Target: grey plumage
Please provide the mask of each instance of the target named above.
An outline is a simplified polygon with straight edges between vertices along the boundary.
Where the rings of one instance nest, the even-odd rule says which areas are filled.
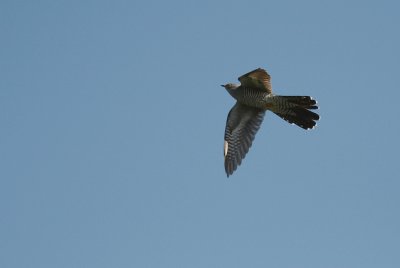
[[[225,140],[224,144],[225,168],[228,176],[234,172],[241,163],[251,146],[257,132],[261,125],[265,114],[265,110],[247,106],[237,102],[230,111],[227,118],[224,140]]]
[[[315,121],[319,120],[319,115],[311,111],[318,108],[315,100],[308,96],[284,96],[274,95],[272,92],[271,80],[269,74],[264,70],[259,68],[237,78],[242,83],[239,85],[230,83],[223,86],[237,101],[228,114],[225,131],[224,142],[224,164],[226,173],[228,177],[237,169],[248,152],[251,146],[257,132],[260,127],[264,117],[265,111],[270,110],[282,118],[290,123],[295,124],[305,129],[310,129],[317,125]]]

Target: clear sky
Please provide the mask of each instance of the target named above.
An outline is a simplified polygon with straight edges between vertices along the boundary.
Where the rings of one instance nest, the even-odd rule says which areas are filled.
[[[400,5],[397,1],[10,1],[2,0],[0,7],[0,268],[21,267],[278,267],[331,268],[344,267],[400,267],[400,188],[399,137]],[[268,113],[247,157],[234,175],[227,180],[223,166],[223,139],[226,117],[234,101],[220,85],[236,81],[237,77],[258,67],[263,67],[271,74],[274,93],[285,95],[311,95],[319,101],[321,119],[316,129],[309,131],[288,124],[272,113]]]

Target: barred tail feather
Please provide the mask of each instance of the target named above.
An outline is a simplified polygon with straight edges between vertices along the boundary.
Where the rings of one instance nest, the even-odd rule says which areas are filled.
[[[276,96],[279,97],[279,104],[277,109],[273,109],[273,112],[283,119],[292,124],[295,124],[304,129],[311,129],[315,127],[316,123],[315,121],[319,120],[319,115],[309,110],[318,109],[317,102],[309,96]]]
[[[278,96],[280,97],[287,101],[289,103],[297,105],[307,109],[318,109],[317,102],[316,100],[309,96]]]

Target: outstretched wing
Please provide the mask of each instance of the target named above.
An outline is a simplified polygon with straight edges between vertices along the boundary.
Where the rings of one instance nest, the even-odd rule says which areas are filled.
[[[245,74],[238,78],[238,79],[243,87],[247,87],[257,89],[268,92],[268,93],[272,93],[271,79],[270,75],[263,69],[259,68]]]
[[[237,102],[230,111],[227,118],[224,141],[224,160],[225,170],[228,177],[234,172],[241,163],[251,146],[257,132],[261,125],[265,114],[264,110],[247,106]]]

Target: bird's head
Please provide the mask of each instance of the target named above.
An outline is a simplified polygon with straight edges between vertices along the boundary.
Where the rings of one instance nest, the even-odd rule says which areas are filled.
[[[227,90],[233,90],[237,88],[238,86],[238,85],[231,83],[227,83],[229,84],[221,85],[221,86],[225,88]]]

